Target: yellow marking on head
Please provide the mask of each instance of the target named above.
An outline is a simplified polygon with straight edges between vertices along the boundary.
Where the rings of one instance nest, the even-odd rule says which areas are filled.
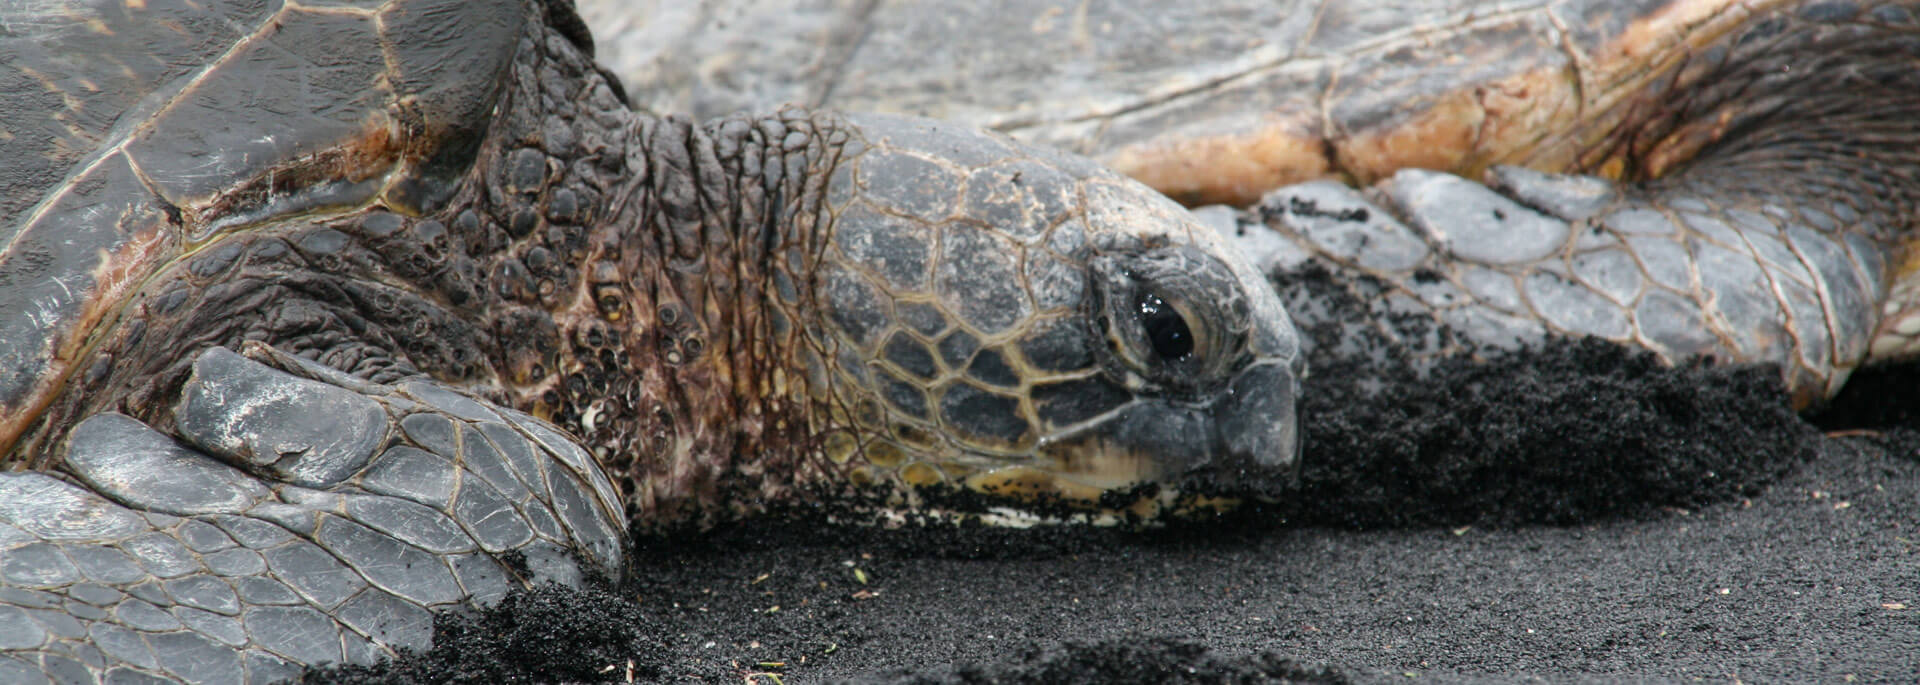
[[[1027,498],[1053,495],[1063,500],[1086,503],[1098,502],[1105,489],[1077,482],[1029,466],[1014,466],[977,474],[967,479],[965,484],[969,489],[986,494]]]
[[[823,448],[828,459],[837,464],[844,464],[848,462],[858,448],[857,442],[848,431],[834,431],[826,436],[823,442]]]
[[[908,484],[917,487],[926,487],[945,482],[945,475],[938,468],[923,462],[915,462],[900,469],[899,474],[902,480]]]
[[[867,445],[865,452],[868,463],[876,466],[890,468],[897,466],[906,460],[907,456],[897,445],[885,440],[878,440]]]

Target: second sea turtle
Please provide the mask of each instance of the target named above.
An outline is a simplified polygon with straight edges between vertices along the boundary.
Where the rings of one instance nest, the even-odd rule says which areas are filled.
[[[1911,240],[1920,202],[1919,4],[1906,0],[1435,2],[1393,0],[1182,3],[1001,0],[980,3],[717,0],[698,4],[583,2],[583,11],[609,44],[602,54],[643,106],[702,112],[767,106],[779,102],[937,117],[1092,156],[1190,205],[1233,205],[1250,259],[1280,269],[1282,282],[1329,285],[1372,307],[1370,312],[1325,311],[1326,291],[1286,293],[1295,320],[1324,344],[1385,337],[1427,357],[1538,342],[1551,335],[1599,337],[1677,362],[1696,357],[1779,365],[1799,407],[1818,404],[1864,364],[1908,358],[1920,349],[1920,287]]]

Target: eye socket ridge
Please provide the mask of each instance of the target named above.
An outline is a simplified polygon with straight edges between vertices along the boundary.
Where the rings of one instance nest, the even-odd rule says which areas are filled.
[[[1204,392],[1214,383],[1224,379],[1245,360],[1246,316],[1230,305],[1240,297],[1238,283],[1224,265],[1190,247],[1172,246],[1131,254],[1107,254],[1093,259],[1092,317],[1115,380],[1132,387],[1141,382],[1177,394]]]

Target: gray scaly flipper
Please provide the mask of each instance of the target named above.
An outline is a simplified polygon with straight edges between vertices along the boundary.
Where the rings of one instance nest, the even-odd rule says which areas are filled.
[[[1658,117],[1643,128],[1613,132],[1626,165],[1596,165],[1601,177],[1495,165],[1477,181],[1425,169],[1401,169],[1361,192],[1327,181],[1274,190],[1249,214],[1282,237],[1276,258],[1294,283],[1329,282],[1369,310],[1337,312],[1298,288],[1288,306],[1309,337],[1343,342],[1393,339],[1420,357],[1535,342],[1548,335],[1591,336],[1654,351],[1672,363],[1696,357],[1778,365],[1798,407],[1830,398],[1862,364],[1910,356],[1920,350],[1920,299],[1914,296],[1911,229],[1920,213],[1920,155],[1912,113],[1920,108],[1920,36],[1912,31],[1917,16],[1907,4],[1836,3],[1783,12],[1731,34],[1722,47],[1684,60],[1671,79],[1698,87],[1643,106]],[[1327,267],[1323,282],[1296,270],[1314,261]]]
[[[71,431],[63,468],[79,484],[48,473],[0,473],[0,681],[15,683],[160,679],[194,682],[265,682],[296,676],[301,664],[370,663],[401,649],[427,647],[435,610],[494,603],[513,587],[545,582],[579,583],[587,572],[617,577],[624,555],[620,501],[610,482],[578,446],[538,420],[414,379],[387,386],[361,380],[252,344],[245,356],[217,347],[200,354],[172,412],[180,439],[121,414],[96,414]]]
[[[1549,335],[1597,337],[1654,351],[1673,363],[1697,357],[1778,364],[1802,407],[1830,395],[1868,358],[1889,278],[1894,216],[1828,197],[1797,204],[1791,194],[1692,193],[1684,182],[1664,193],[1625,191],[1596,177],[1544,174],[1515,167],[1498,167],[1485,185],[1440,172],[1406,169],[1364,193],[1330,181],[1275,190],[1258,209],[1258,216],[1285,239],[1269,258],[1284,271],[1280,280],[1298,284],[1287,304],[1309,339],[1336,340],[1353,354],[1372,341],[1389,341],[1420,357],[1513,348],[1542,341]],[[1328,308],[1328,285],[1370,310],[1360,315]],[[1305,273],[1316,262],[1330,266],[1319,274]]]

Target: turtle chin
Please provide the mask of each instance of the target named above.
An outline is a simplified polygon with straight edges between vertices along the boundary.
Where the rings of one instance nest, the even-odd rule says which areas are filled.
[[[991,495],[1029,500],[1043,500],[1110,510],[1176,512],[1184,508],[1216,508],[1235,499],[1270,500],[1279,497],[1296,483],[1301,460],[1296,374],[1290,365],[1277,360],[1243,368],[1211,401],[1187,401],[1141,396],[1099,417],[1038,441],[1033,464],[1006,467],[975,474],[964,482],[970,489]]]

